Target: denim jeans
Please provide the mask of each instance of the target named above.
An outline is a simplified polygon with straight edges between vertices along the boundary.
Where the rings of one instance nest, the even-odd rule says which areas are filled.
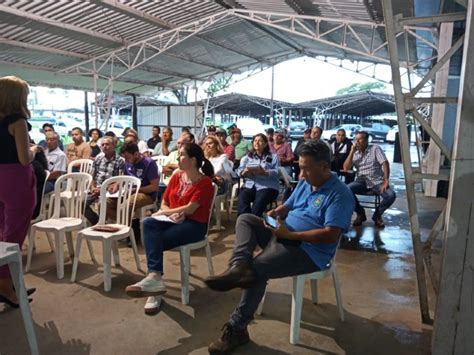
[[[239,330],[244,330],[252,320],[260,302],[265,293],[266,286],[269,279],[273,279],[315,272],[319,270],[317,266],[302,248],[298,246],[288,244],[277,240],[269,229],[265,228],[261,219],[251,214],[244,214],[238,217],[236,224],[236,234],[233,252],[230,262],[231,265],[238,261],[245,261],[251,263],[257,275],[257,281],[255,286],[251,288],[243,290],[240,302],[232,314],[229,321],[234,329]],[[253,253],[258,245],[263,251],[253,259]]]
[[[373,217],[374,218],[382,216],[385,210],[389,208],[394,202],[396,198],[396,194],[390,187],[384,192],[380,194],[380,189],[383,184],[376,185],[372,188],[368,189],[364,181],[355,181],[347,185],[354,194],[355,204],[355,213],[365,215],[365,210],[360,204],[359,200],[357,199],[356,194],[365,194],[370,191],[381,196],[382,200],[379,206],[375,211]]]
[[[163,252],[179,246],[197,242],[204,239],[207,229],[207,225],[193,220],[187,219],[181,223],[177,224],[159,221],[151,217],[144,220],[144,243],[147,259],[147,267],[149,272],[156,272],[163,273]]]
[[[257,216],[262,216],[268,204],[273,201],[278,197],[278,190],[272,189],[266,189],[256,190],[255,187],[251,189],[245,188],[241,188],[238,198],[238,215],[245,213],[251,213]]]

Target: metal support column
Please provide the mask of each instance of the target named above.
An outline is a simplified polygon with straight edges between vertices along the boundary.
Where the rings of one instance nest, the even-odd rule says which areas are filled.
[[[400,71],[400,66],[396,34],[396,27],[391,0],[382,0],[388,45],[394,92],[398,123],[400,128],[399,132],[400,138],[401,152],[405,177],[406,193],[407,198],[415,261],[419,301],[420,302],[421,316],[423,323],[431,323],[427,292],[425,271],[423,263],[423,259],[420,230],[415,192],[415,182],[412,171],[410,152],[410,141],[407,130],[403,128],[408,126],[405,114],[405,102],[402,90]]]
[[[133,129],[137,130],[138,132],[138,122],[137,107],[136,96],[135,94],[131,94],[132,100],[132,123]]]
[[[88,135],[89,129],[90,131],[89,113],[88,96],[88,92],[86,91],[84,91],[84,113],[85,123],[86,137],[90,137]],[[97,129],[97,126],[96,127]]]

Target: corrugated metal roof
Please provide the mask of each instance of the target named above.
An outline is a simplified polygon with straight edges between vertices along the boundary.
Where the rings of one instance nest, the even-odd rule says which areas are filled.
[[[261,66],[266,67],[288,59],[304,55],[321,55],[358,60],[369,59],[361,52],[365,50],[358,39],[368,42],[374,37],[374,49],[385,41],[383,27],[372,33],[369,28],[371,23],[375,24],[382,19],[381,8],[376,0],[247,0],[185,1],[163,0],[151,2],[127,0],[55,1],[32,0],[27,1],[5,0],[0,3],[0,75],[6,75],[21,68],[25,69],[24,79],[38,83],[44,80],[44,84],[79,88],[91,90],[94,86],[91,72],[94,68],[93,62],[84,62],[96,57],[95,67],[101,69],[99,75],[104,78],[120,75],[113,87],[117,91],[124,90],[139,93],[158,87],[175,87],[194,80],[201,80],[224,73],[238,73]],[[302,17],[300,15],[323,16],[338,19],[371,21],[359,28],[353,23],[353,27],[358,33],[359,39],[347,28],[333,30],[339,25]],[[261,11],[274,14],[280,12],[287,16],[300,16],[295,20],[281,19],[273,21],[274,27],[255,20],[250,16],[265,17],[261,14],[248,11]],[[315,39],[316,30],[320,34],[331,32],[323,38],[329,42],[345,42],[339,48]],[[411,12],[411,0],[399,0],[396,6],[406,5],[405,16]],[[142,68],[127,69],[126,64],[141,61],[147,59]],[[115,51],[105,64],[106,56],[98,60],[97,56],[110,54]],[[204,29],[181,41],[199,27]],[[166,43],[174,44],[157,55]],[[141,41],[146,41],[145,47],[134,46]],[[85,80],[70,80],[79,77],[79,71]],[[225,12],[220,18],[207,18]],[[65,68],[72,68],[70,74],[64,73]],[[304,37],[305,30],[314,34]],[[240,10],[239,14],[234,13],[233,9]],[[378,53],[384,56],[384,48]],[[290,30],[300,31],[299,35]],[[202,21],[191,26],[194,21]]]

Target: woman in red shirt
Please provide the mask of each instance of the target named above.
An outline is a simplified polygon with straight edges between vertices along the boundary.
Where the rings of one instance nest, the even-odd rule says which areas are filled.
[[[212,165],[204,156],[203,151],[199,145],[192,143],[180,148],[178,164],[180,170],[173,175],[165,191],[160,210],[144,221],[144,245],[146,250],[148,274],[143,280],[126,288],[126,293],[131,297],[144,297],[149,296],[145,309],[145,313],[152,313],[158,310],[161,300],[160,296],[167,291],[162,279],[163,269],[163,252],[179,246],[200,241],[206,236],[214,189],[212,183],[212,178],[214,173]],[[171,219],[173,221],[163,221],[164,217]]]

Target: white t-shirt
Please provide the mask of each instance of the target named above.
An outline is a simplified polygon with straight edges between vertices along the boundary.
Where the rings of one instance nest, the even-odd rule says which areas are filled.
[[[57,147],[55,150],[51,151],[48,149],[45,150],[45,155],[47,159],[48,163],[48,169],[50,172],[55,171],[67,172],[67,158],[66,154]]]
[[[213,166],[214,170],[214,174],[223,178],[228,181],[232,180],[231,176],[232,170],[233,172],[232,167],[233,165],[225,154],[215,157],[213,157],[209,158],[209,160]]]

